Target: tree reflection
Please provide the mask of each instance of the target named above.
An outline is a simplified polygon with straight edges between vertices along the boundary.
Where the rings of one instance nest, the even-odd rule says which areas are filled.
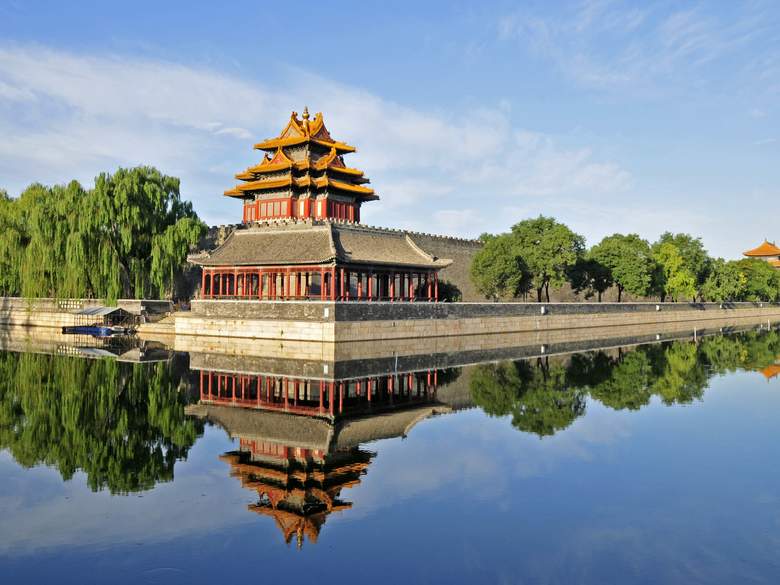
[[[542,436],[551,435],[567,427],[585,412],[586,396],[616,410],[637,410],[650,403],[654,396],[665,405],[686,404],[701,399],[713,376],[740,370],[761,370],[777,363],[780,358],[780,331],[753,331],[737,335],[706,337],[697,341],[679,341],[610,352],[600,351],[562,357],[478,365],[472,375],[470,387],[473,401],[491,416],[511,415],[513,427]]]
[[[172,480],[174,463],[185,456],[202,430],[202,423],[184,416],[185,393],[179,391],[180,378],[170,363],[142,364],[121,363],[111,360],[90,360],[61,356],[30,354],[0,353],[0,449],[8,449],[18,462],[27,467],[44,464],[56,467],[64,479],[70,479],[78,469],[86,474],[89,487],[94,490],[107,489],[114,493],[125,493],[149,489],[159,482]]]
[[[534,365],[526,361],[509,362],[477,366],[471,382],[472,397],[476,403],[492,416],[512,415],[512,424],[520,430],[537,434],[541,436],[550,435],[569,426],[585,409],[585,396],[580,388],[566,383],[567,370],[562,364],[540,359]]]

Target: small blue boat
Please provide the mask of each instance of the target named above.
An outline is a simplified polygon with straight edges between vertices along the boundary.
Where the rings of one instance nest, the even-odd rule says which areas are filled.
[[[131,331],[124,327],[92,325],[87,326],[66,326],[62,328],[62,334],[70,334],[89,335],[95,337],[109,337],[113,335],[126,335]]]

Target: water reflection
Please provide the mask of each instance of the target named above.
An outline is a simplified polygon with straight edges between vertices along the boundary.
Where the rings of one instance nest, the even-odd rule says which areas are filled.
[[[18,463],[26,467],[44,464],[56,468],[66,481],[77,471],[83,471],[92,490],[106,489],[115,494],[124,494],[152,488],[156,483],[173,480],[174,462],[184,457],[202,431],[202,422],[185,416],[186,393],[181,391],[182,376],[181,367],[175,360],[146,364],[121,362],[111,359],[80,359],[69,356],[6,352],[0,354],[0,449],[7,449]]]
[[[695,341],[678,341],[608,351],[599,351],[560,357],[477,365],[471,379],[471,393],[475,404],[492,416],[511,416],[513,426],[522,431],[544,436],[552,435],[568,427],[585,412],[588,397],[616,410],[637,410],[647,405],[655,395],[666,405],[687,404],[701,398],[712,377],[737,370],[758,370],[768,378],[776,376],[780,370],[780,332],[759,330],[728,336],[703,337]]]
[[[380,359],[331,364],[176,354],[149,347],[104,348],[79,346],[45,345],[37,353],[0,353],[0,444],[25,468],[43,464],[55,467],[66,481],[81,469],[92,491],[105,489],[116,495],[146,490],[174,478],[174,463],[186,457],[207,423],[222,427],[235,442],[235,448],[221,455],[232,476],[253,494],[248,511],[272,518],[286,543],[315,543],[330,515],[351,509],[350,490],[361,484],[377,454],[366,446],[378,440],[406,436],[414,426],[429,418],[476,406],[492,417],[507,417],[516,430],[545,438],[562,432],[585,414],[594,401],[614,410],[636,411],[655,401],[669,406],[687,404],[702,398],[713,377],[739,370],[758,371],[769,380],[780,373],[780,332],[762,329],[731,335],[720,335],[653,344],[443,368],[437,366],[437,358]],[[108,357],[113,359],[81,359],[70,356]],[[456,363],[459,356],[448,356],[448,364]]]
[[[336,380],[332,379],[282,376],[265,372],[235,373],[220,371],[199,371],[200,402],[186,410],[189,414],[206,419],[224,428],[238,443],[239,449],[225,454],[220,458],[231,466],[231,476],[240,480],[242,486],[257,492],[257,501],[247,506],[250,511],[273,518],[285,541],[301,547],[306,539],[316,544],[321,529],[330,514],[351,508],[351,502],[342,499],[342,492],[359,484],[375,453],[360,446],[380,439],[406,436],[415,424],[433,415],[453,411],[453,406],[438,396],[438,387],[451,385],[460,377],[460,370],[446,369],[376,375]]]

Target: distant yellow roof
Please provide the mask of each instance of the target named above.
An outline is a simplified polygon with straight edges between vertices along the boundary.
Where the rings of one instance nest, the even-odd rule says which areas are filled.
[[[780,256],[780,249],[776,245],[765,240],[760,246],[751,250],[744,252],[744,255],[750,257],[765,257]]]
[[[780,259],[776,259],[774,260],[769,260],[768,263],[774,267],[776,268],[780,268]]]
[[[767,379],[770,379],[780,375],[780,364],[773,364],[760,371]]]

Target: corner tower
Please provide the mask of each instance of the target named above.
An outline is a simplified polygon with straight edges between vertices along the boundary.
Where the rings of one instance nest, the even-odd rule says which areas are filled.
[[[254,148],[265,152],[262,162],[234,176],[242,183],[227,191],[225,195],[243,200],[243,223],[298,219],[332,219],[359,224],[361,203],[378,199],[372,188],[364,186],[370,182],[360,170],[345,166],[343,156],[356,150],[353,146],[333,139],[325,126],[322,113],[317,113],[311,121],[308,110],[304,108],[302,119],[293,111],[289,121],[278,137],[255,144]]]

